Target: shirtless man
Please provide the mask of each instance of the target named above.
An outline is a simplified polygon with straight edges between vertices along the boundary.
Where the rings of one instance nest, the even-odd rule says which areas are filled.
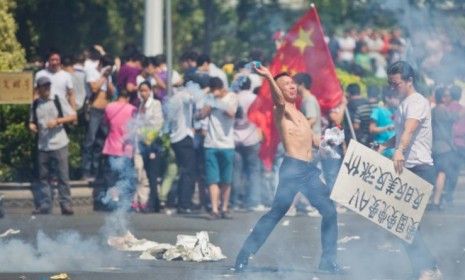
[[[267,68],[261,66],[255,69],[257,73],[268,79],[272,87],[272,96],[274,104],[274,118],[280,134],[286,153],[279,172],[279,183],[271,210],[262,216],[245,242],[236,259],[235,272],[241,272],[246,269],[250,255],[255,254],[264,243],[274,228],[289,209],[296,194],[300,192],[306,196],[313,206],[317,208],[322,216],[321,231],[322,255],[319,266],[320,270],[331,273],[343,273],[342,268],[336,263],[337,239],[338,234],[337,221],[337,214],[334,204],[329,198],[329,189],[319,180],[320,172],[312,160],[312,131],[305,116],[296,108],[295,103],[297,95],[297,85],[288,73],[281,73],[274,77]]]

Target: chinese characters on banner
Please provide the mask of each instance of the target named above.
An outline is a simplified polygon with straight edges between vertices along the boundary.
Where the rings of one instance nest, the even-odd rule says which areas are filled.
[[[32,72],[5,72],[0,74],[0,104],[28,104],[32,103],[33,95],[33,77]]]
[[[413,241],[414,235],[419,225],[433,188],[430,184],[406,169],[399,175],[395,173],[392,161],[352,139],[344,159],[330,198],[387,230],[402,239],[410,243]]]

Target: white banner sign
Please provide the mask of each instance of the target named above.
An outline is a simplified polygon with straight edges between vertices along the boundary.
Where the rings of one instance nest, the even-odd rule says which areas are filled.
[[[406,169],[399,175],[395,172],[392,161],[361,144],[352,140],[349,145],[331,195],[331,199],[339,203],[387,230],[402,239],[410,243],[413,241],[414,235],[419,225],[433,189],[432,185]]]

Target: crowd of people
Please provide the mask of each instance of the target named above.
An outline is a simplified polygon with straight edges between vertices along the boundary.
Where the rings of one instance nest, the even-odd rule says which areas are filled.
[[[199,213],[202,208],[208,211],[210,219],[230,219],[231,210],[267,211],[272,203],[278,180],[265,170],[259,157],[260,145],[264,136],[261,130],[248,119],[248,112],[257,95],[263,79],[247,61],[258,60],[257,53],[234,64],[234,76],[229,76],[206,55],[191,51],[185,52],[181,58],[179,71],[168,72],[166,57],[162,54],[151,57],[143,56],[135,45],[127,45],[121,58],[116,59],[96,45],[76,56],[63,56],[56,49],[49,52],[43,69],[35,74],[35,100],[31,108],[29,129],[38,135],[38,163],[39,183],[33,190],[37,214],[51,214],[52,203],[51,176],[57,183],[60,204],[63,215],[73,214],[69,185],[68,150],[69,139],[66,132],[80,126],[85,127],[85,136],[81,147],[83,178],[93,185],[94,210],[111,211],[119,207],[142,213],[159,212],[166,208],[176,208],[179,214]],[[301,109],[317,140],[334,135],[345,135],[345,141],[329,141],[329,147],[313,147],[318,165],[329,188],[333,187],[348,141],[353,138],[391,158],[395,155],[395,149],[383,146],[396,135],[394,113],[401,101],[393,89],[398,85],[392,84],[382,88],[368,87],[368,97],[363,97],[359,84],[351,84],[345,89],[346,97],[340,105],[323,114],[316,98],[311,91],[312,77],[305,73],[293,75],[302,102]],[[448,85],[435,88],[432,113],[433,133],[433,151],[437,172],[435,193],[429,209],[436,210],[442,209],[445,202],[451,204],[460,166],[459,151],[465,151],[463,107],[459,104],[461,89],[456,86]],[[394,30],[391,36],[368,29],[356,35],[351,29],[335,43],[328,43],[337,63],[346,67],[360,66],[364,71],[387,78],[386,65],[401,58],[405,45],[399,30]],[[299,210],[314,216],[320,215],[303,196],[297,195],[287,214],[293,216]],[[273,169],[276,176],[284,155],[282,143],[278,148]],[[172,91],[168,93],[168,78],[171,78]]]

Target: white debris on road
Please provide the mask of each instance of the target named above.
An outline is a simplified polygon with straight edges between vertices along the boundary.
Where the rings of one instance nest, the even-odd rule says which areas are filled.
[[[20,233],[22,231],[18,230],[16,230],[11,228],[7,230],[4,233],[0,234],[0,238],[4,238],[11,235],[15,235]]]
[[[164,259],[169,261],[174,260],[192,261],[196,262],[209,261],[216,261],[227,258],[222,253],[221,248],[215,246],[209,242],[209,237],[207,231],[201,231],[194,236],[188,235],[178,235],[176,245],[156,242],[144,239],[137,239],[128,231],[125,236],[111,237],[108,240],[108,244],[115,249],[123,251],[141,251],[142,253],[138,258],[145,260],[149,260]]]
[[[346,236],[342,238],[337,241],[338,244],[344,244],[349,242],[353,240],[359,240],[360,238],[360,236]]]
[[[289,226],[290,222],[289,220],[284,220],[282,224],[282,226]]]

